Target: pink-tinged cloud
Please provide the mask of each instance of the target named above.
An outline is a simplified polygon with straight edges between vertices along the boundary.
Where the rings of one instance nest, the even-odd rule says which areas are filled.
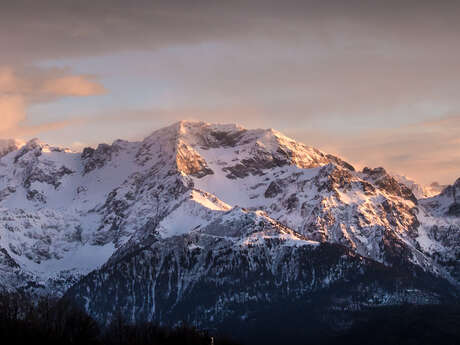
[[[17,127],[11,131],[12,137],[18,138],[22,138],[26,140],[30,138],[46,132],[53,131],[62,130],[62,129],[70,126],[79,124],[80,120],[71,119],[73,120],[69,120],[50,122],[42,124],[29,126],[25,125]]]
[[[100,84],[84,76],[79,75],[77,76],[66,76],[48,80],[45,81],[42,89],[45,94],[68,96],[88,96],[101,94],[105,93],[104,87]]]
[[[0,134],[7,133],[15,128],[24,120],[26,116],[25,109],[25,105],[23,99],[20,95],[5,95],[0,97],[0,112],[1,116],[0,127]]]
[[[88,75],[75,75],[66,69],[54,68],[50,68],[46,69],[34,67],[22,67],[0,66],[0,94],[19,95],[23,97],[29,103],[44,102],[52,100],[56,98],[67,96],[90,96],[105,93],[105,89],[103,85],[98,82],[94,76]]]
[[[0,137],[11,137],[22,136],[32,133],[36,133],[58,128],[66,125],[68,121],[45,124],[38,126],[29,126],[24,122],[27,118],[27,107],[33,104],[52,101],[67,96],[79,97],[97,95],[105,93],[104,87],[92,76],[78,75],[74,75],[63,69],[16,68],[9,66],[0,66],[0,113],[1,117],[0,126]]]

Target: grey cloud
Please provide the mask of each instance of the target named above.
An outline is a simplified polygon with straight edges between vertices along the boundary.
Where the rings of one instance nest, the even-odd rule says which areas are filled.
[[[144,58],[137,61],[127,60],[117,67],[117,73],[135,74],[138,66],[156,82],[168,84],[183,107],[211,107],[218,104],[224,107],[256,107],[278,126],[283,123],[277,122],[281,113],[284,120],[300,120],[304,126],[311,118],[341,116],[362,125],[362,117],[397,117],[409,112],[424,112],[425,103],[457,107],[460,71],[457,67],[460,56],[458,37],[460,33],[460,3],[453,1],[344,1],[340,0],[318,1],[113,1],[19,1],[0,4],[0,48],[4,47],[0,60],[15,65],[19,62],[31,64],[41,60],[92,56],[140,50],[153,52],[150,61]]]
[[[90,56],[137,49],[146,50],[177,44],[192,44],[203,42],[264,37],[273,40],[288,40],[294,42],[306,36],[311,36],[322,42],[339,40],[350,49],[354,49],[352,42],[345,42],[357,35],[366,36],[377,40],[389,38],[408,43],[415,38],[428,40],[437,47],[445,46],[455,37],[460,25],[458,21],[459,5],[454,1],[344,1],[340,0],[318,1],[272,1],[268,0],[238,1],[121,1],[114,0],[84,1],[56,0],[32,1],[16,0],[2,3],[0,9],[0,44],[3,61],[50,59],[66,57]],[[439,39],[440,32],[444,36]]]

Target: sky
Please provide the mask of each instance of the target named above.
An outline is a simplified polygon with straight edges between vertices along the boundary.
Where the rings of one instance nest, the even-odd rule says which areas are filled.
[[[274,128],[306,144],[340,156],[360,168],[382,166],[392,172],[406,175],[424,184],[433,182],[452,183],[460,174],[460,2],[445,0],[360,1],[356,0],[289,1],[256,0],[248,1],[160,1],[67,1],[16,1],[0,3],[0,138],[17,138],[23,140],[38,137],[43,141],[76,149],[117,139],[138,140],[157,129],[183,119],[240,124],[248,128]]]

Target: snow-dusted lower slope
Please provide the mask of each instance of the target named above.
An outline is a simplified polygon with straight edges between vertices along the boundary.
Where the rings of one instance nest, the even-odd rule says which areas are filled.
[[[439,303],[448,295],[450,287],[445,281],[438,281],[418,267],[408,262],[401,265],[387,267],[371,260],[365,259],[343,246],[311,241],[268,217],[264,212],[250,212],[237,208],[226,212],[202,228],[180,235],[158,240],[135,251],[112,257],[102,268],[90,274],[68,291],[66,296],[82,306],[101,323],[107,323],[120,313],[129,321],[149,321],[175,323],[182,321],[202,327],[220,327],[231,319],[242,322],[256,312],[266,309],[275,314],[278,307],[299,303],[315,304],[321,297],[324,309],[335,308],[353,309],[359,306],[396,304],[409,302],[414,303]]]
[[[273,130],[248,130],[238,126],[183,121],[156,131],[140,142],[115,141],[112,145],[102,144],[95,149],[87,148],[77,153],[33,140],[23,145],[8,142],[0,157],[0,249],[3,254],[0,268],[4,274],[0,284],[3,289],[23,289],[31,292],[61,294],[82,277],[102,266],[100,273],[124,264],[137,271],[141,256],[148,252],[164,266],[154,268],[149,262],[145,269],[172,272],[179,269],[179,277],[169,281],[171,291],[187,283],[179,279],[201,279],[203,272],[192,272],[192,266],[177,266],[178,250],[203,253],[219,253],[221,244],[225,259],[257,261],[257,252],[264,252],[264,269],[275,277],[282,272],[272,267],[279,252],[305,250],[314,253],[319,243],[331,243],[345,250],[350,260],[369,260],[384,267],[393,267],[402,264],[458,285],[459,219],[455,201],[452,207],[453,187],[432,198],[420,199],[414,195],[414,186],[391,175],[381,168],[358,171],[339,158],[297,142]],[[97,272],[83,279],[89,286],[88,303],[107,286],[117,286],[114,270],[103,283],[92,285],[88,280]],[[289,270],[299,270],[300,258],[289,260]],[[135,296],[135,285],[122,290],[128,296]],[[143,307],[147,316],[154,306],[152,300]],[[218,269],[212,254],[207,264]],[[155,248],[164,246],[175,250],[157,252]],[[434,289],[419,294],[433,297]],[[154,285],[157,278],[152,276],[146,284]],[[328,270],[337,270],[337,262],[328,266]],[[244,265],[235,268],[246,270],[251,266]],[[195,260],[186,254],[185,260]]]

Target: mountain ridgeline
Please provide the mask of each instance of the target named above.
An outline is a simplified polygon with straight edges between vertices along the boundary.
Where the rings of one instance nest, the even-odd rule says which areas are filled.
[[[238,126],[183,121],[156,131],[140,142],[115,141],[112,145],[102,144],[79,153],[41,143],[35,139],[22,146],[13,141],[5,142],[0,151],[0,291],[39,295],[65,296],[100,323],[109,325],[120,312],[130,322],[153,322],[174,325],[184,322],[205,329],[241,329],[267,315],[284,315],[287,310],[296,310],[295,315],[321,310],[331,316],[328,322],[336,322],[343,313],[381,306],[390,307],[410,303],[415,305],[458,303],[460,282],[460,179],[436,194],[400,176],[393,176],[382,168],[355,170],[353,166],[339,158],[297,142],[274,130],[248,130]]]

